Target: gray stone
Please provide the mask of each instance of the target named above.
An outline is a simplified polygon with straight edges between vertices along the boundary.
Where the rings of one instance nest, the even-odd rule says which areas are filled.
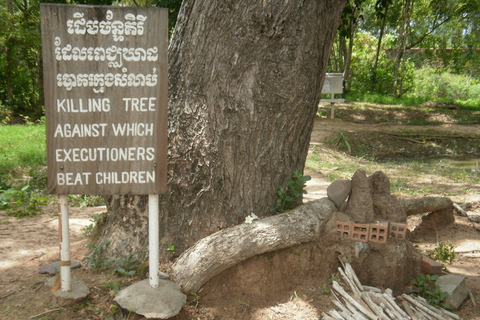
[[[449,295],[445,301],[445,302],[454,309],[458,309],[463,302],[469,294],[469,289],[466,284],[465,277],[458,275],[452,274],[439,277],[436,282],[436,286],[438,286],[442,292],[446,292]]]
[[[56,261],[46,266],[42,267],[39,271],[40,274],[48,274],[53,275],[57,274],[60,270],[59,261]],[[71,262],[71,269],[81,268],[81,264],[77,262]]]
[[[344,204],[350,193],[351,189],[351,181],[349,180],[336,180],[331,183],[327,188],[327,195],[330,201],[332,201],[335,205],[337,209],[340,209]]]
[[[53,293],[56,297],[69,300],[73,302],[81,300],[87,297],[90,292],[87,286],[81,279],[71,278],[71,291],[63,291],[59,289]],[[57,277],[53,277],[48,279],[44,284],[52,288],[54,284]]]
[[[186,295],[181,292],[179,285],[167,280],[159,280],[159,286],[156,288],[152,288],[149,283],[149,279],[145,279],[135,283],[130,286],[119,291],[114,299],[119,305],[123,308],[144,316],[147,318],[154,318],[167,319],[179,314],[180,311],[186,303]]]

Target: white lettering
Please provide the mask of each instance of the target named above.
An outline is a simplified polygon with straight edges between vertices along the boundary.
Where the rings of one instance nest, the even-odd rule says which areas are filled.
[[[88,185],[91,172],[71,173],[72,172],[66,173],[59,172],[56,177],[57,185],[61,186],[65,185],[67,186],[84,185]]]
[[[59,137],[64,138],[87,137],[98,137],[106,135],[106,131],[107,123],[95,123],[93,124],[72,124],[74,125],[68,124],[58,124],[55,130],[54,135],[55,138]]]
[[[88,98],[85,104],[83,99],[76,100],[72,99],[57,99],[56,102],[57,108],[57,112],[72,113],[77,113],[100,112],[109,112],[111,107],[109,98]]]
[[[151,147],[144,148],[144,147],[109,148],[108,148],[98,147],[100,148],[82,148],[60,149],[55,149],[55,158],[56,162],[79,162],[102,161],[111,161],[115,162],[122,161],[153,161],[155,158],[155,148]]]
[[[155,111],[156,101],[156,97],[144,97],[140,98],[123,98],[123,100],[125,104],[125,111],[138,111],[142,112]]]
[[[95,180],[96,184],[102,185],[107,184],[132,184],[130,183],[140,184],[155,183],[155,171],[124,171],[122,172],[99,172],[95,174]]]
[[[121,123],[113,124],[112,122],[112,127],[114,136],[132,136],[136,137],[153,136],[154,127],[154,123]]]

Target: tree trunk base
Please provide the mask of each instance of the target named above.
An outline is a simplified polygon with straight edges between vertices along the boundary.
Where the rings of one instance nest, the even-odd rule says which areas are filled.
[[[173,265],[173,279],[180,285],[184,292],[196,292],[210,279],[221,272],[253,256],[289,247],[318,239],[323,229],[323,222],[335,211],[335,205],[325,198],[301,206],[289,212],[254,221],[250,224],[242,224],[222,230],[198,241],[195,245],[185,251]]]

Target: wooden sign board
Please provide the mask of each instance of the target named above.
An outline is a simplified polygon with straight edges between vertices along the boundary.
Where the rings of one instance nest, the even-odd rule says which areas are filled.
[[[102,195],[125,194],[151,194],[165,192],[167,173],[167,78],[168,10],[158,8],[131,8],[107,6],[81,6],[42,3],[41,8],[41,17],[47,136],[48,172],[48,191],[55,194],[95,194]]]

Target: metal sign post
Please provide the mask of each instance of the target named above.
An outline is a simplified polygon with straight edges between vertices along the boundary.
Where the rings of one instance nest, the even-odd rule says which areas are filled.
[[[60,258],[60,268],[61,290],[64,291],[71,291],[71,272],[70,251],[69,228],[69,223],[68,200],[68,195],[59,195],[60,206],[61,216],[61,227]]]
[[[149,194],[149,283],[152,288],[157,288],[159,284],[159,216],[158,207],[159,209],[158,194]]]

